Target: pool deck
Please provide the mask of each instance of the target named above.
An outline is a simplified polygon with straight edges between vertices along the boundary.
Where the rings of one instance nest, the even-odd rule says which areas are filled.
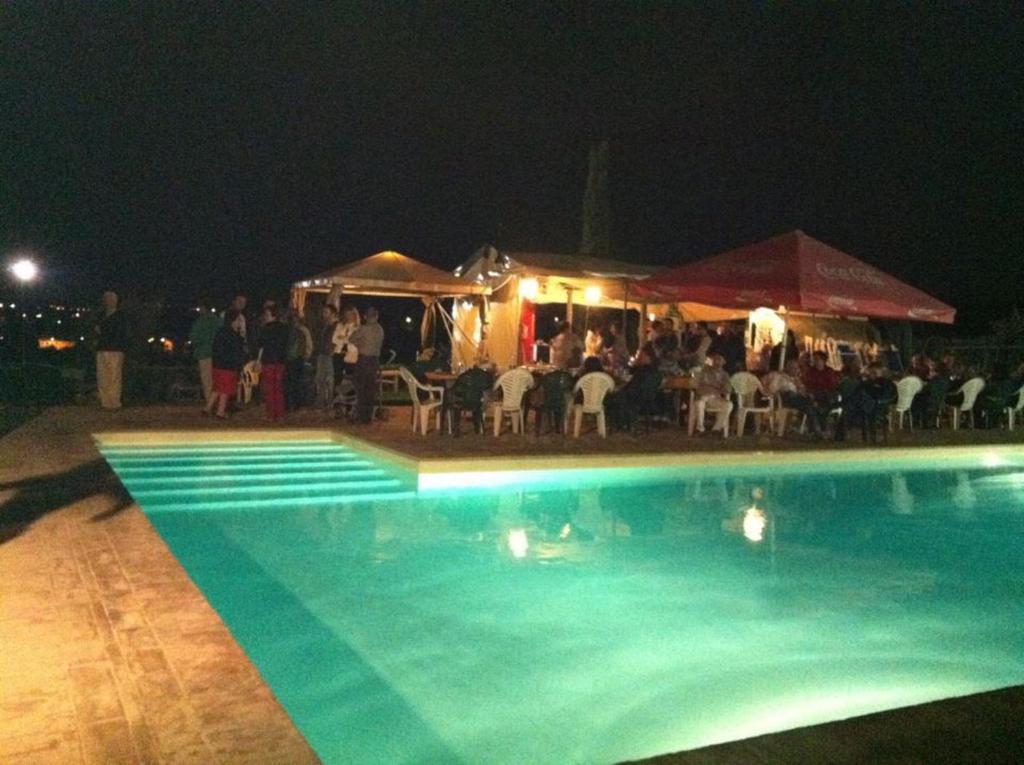
[[[318,760],[247,657],[97,452],[92,435],[105,432],[258,430],[267,435],[288,433],[283,428],[267,428],[258,410],[249,409],[227,425],[202,417],[190,406],[158,406],[108,413],[85,407],[52,408],[0,440],[0,692],[0,763],[306,763]],[[665,763],[1019,761],[1024,742],[1024,687],[961,698],[657,758]],[[344,431],[408,460],[451,469],[464,459],[484,457],[511,468],[592,454],[597,465],[634,460],[689,460],[749,458],[749,451],[842,450],[846,459],[860,451],[859,434],[843,445],[752,436],[745,439],[689,438],[674,429],[599,439],[593,433],[577,441],[559,436],[421,436],[410,433],[406,411],[399,410],[391,421]],[[894,434],[888,450],[918,446],[1024,443],[1024,430],[984,432]],[[285,427],[324,431],[339,423],[305,411]]]

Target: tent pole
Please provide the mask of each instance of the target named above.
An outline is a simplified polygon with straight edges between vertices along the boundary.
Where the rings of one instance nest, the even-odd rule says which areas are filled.
[[[629,284],[628,280],[623,280],[623,286],[624,290],[623,297],[622,313],[621,317],[620,328],[623,338],[627,337],[628,309],[628,296]]]
[[[785,366],[788,343],[788,318],[786,314],[782,314],[783,321],[781,342],[782,346],[779,358],[779,367],[778,371],[783,371]]]
[[[566,286],[567,301],[566,304],[566,321],[571,327],[573,324],[573,292],[574,288],[570,286]]]

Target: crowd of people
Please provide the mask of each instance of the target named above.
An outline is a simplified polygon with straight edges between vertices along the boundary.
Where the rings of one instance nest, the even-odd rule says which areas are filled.
[[[333,411],[341,389],[346,390],[350,419],[358,424],[372,421],[377,402],[379,365],[384,336],[376,308],[367,308],[362,314],[352,305],[341,308],[324,303],[314,333],[299,313],[266,300],[257,316],[247,313],[247,296],[237,295],[224,313],[216,313],[204,300],[188,336],[202,391],[204,413],[223,419],[230,416],[243,373],[257,386],[269,420],[280,423],[287,413],[311,403],[325,411]],[[884,362],[872,360],[862,369],[856,361],[848,361],[840,371],[830,366],[827,352],[799,352],[790,336],[788,345],[771,348],[764,361],[770,372],[759,374],[765,395],[805,418],[811,437],[822,437],[830,427],[835,438],[842,439],[851,425],[860,424],[865,438],[874,439],[877,427],[897,400],[897,379],[913,375],[923,382],[908,413],[915,428],[935,428],[946,407],[964,404],[960,387],[967,379],[982,377],[986,383],[973,408],[975,427],[996,427],[1024,381],[1024,362],[1012,370],[1001,364],[984,371],[965,365],[951,352],[934,359],[923,353],[913,356],[906,371],[894,374]],[[743,329],[727,322],[714,325],[692,322],[679,331],[670,317],[648,322],[639,351],[631,355],[621,323],[592,321],[582,340],[567,321],[549,342],[549,364],[557,370],[572,370],[576,379],[592,372],[608,372],[620,381],[605,403],[613,426],[628,427],[640,410],[670,420],[676,416],[671,395],[660,389],[661,380],[667,375],[691,375],[697,432],[704,432],[706,412],[716,414],[712,430],[724,430],[735,406],[730,376],[746,369],[747,353]],[[124,357],[128,342],[127,323],[115,292],[102,295],[102,314],[96,326],[96,362],[98,395],[103,409],[120,409]]]
[[[206,413],[225,419],[231,401],[238,389],[240,376],[246,368],[256,377],[269,419],[279,423],[288,413],[306,404],[307,366],[313,369],[316,406],[333,411],[338,388],[347,382],[355,395],[350,417],[354,423],[366,424],[371,421],[376,403],[379,360],[384,337],[376,308],[367,308],[361,317],[356,308],[348,306],[340,313],[335,305],[326,302],[321,310],[319,329],[315,338],[300,314],[292,309],[282,310],[273,300],[264,303],[253,331],[246,315],[247,298],[239,294],[221,317],[206,311],[193,324],[190,339],[202,382]]]

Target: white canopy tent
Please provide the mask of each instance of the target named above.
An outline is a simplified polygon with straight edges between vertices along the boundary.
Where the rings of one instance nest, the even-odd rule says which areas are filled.
[[[462,298],[486,295],[490,288],[392,251],[384,251],[295,283],[292,288],[292,306],[304,314],[308,295],[316,293],[325,294],[328,302],[338,306],[343,295],[416,298],[424,302],[425,310],[421,330],[421,343],[428,345],[435,315],[439,315],[452,341],[452,346],[456,346],[454,322],[439,301],[443,298]]]

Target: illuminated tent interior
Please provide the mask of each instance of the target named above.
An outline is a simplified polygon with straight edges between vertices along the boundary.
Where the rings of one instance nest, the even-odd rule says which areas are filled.
[[[323,294],[326,300],[338,307],[343,295],[409,298],[419,298],[425,307],[420,333],[422,345],[429,346],[434,322],[439,318],[452,340],[453,321],[440,301],[444,298],[481,296],[489,291],[489,287],[465,279],[393,251],[384,251],[295,283],[292,288],[292,306],[304,315],[309,294]],[[317,317],[307,316],[308,320],[315,323]]]
[[[453,314],[460,329],[456,337],[470,339],[453,346],[453,359],[464,364],[483,358],[505,369],[530,360],[534,341],[534,309],[536,305],[561,304],[566,306],[566,320],[572,320],[574,308],[593,307],[643,311],[643,303],[632,296],[633,285],[657,271],[655,267],[578,254],[501,251],[489,245],[477,250],[468,261],[454,271],[457,275],[488,289],[488,297],[478,301],[458,300]]]

